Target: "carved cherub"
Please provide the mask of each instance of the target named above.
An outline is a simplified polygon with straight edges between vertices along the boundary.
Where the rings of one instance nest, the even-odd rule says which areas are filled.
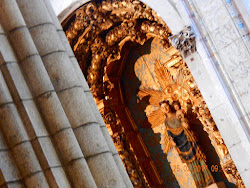
[[[190,127],[189,126],[188,121],[185,117],[185,113],[184,110],[182,110],[179,102],[178,101],[174,101],[172,105],[176,112],[176,118],[180,120],[183,127],[184,126],[186,128]]]

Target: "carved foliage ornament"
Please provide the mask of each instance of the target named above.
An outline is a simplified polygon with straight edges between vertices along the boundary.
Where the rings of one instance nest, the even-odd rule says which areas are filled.
[[[133,150],[129,143],[129,142],[125,134],[125,132],[118,117],[116,113],[110,109],[104,111],[103,109],[101,112],[103,118],[106,124],[106,126],[113,140],[114,144],[125,167],[130,179],[132,183],[135,188],[149,187],[148,183],[139,165]]]
[[[156,77],[160,86],[161,90],[155,90],[148,88],[140,88],[138,95],[141,99],[146,96],[150,96],[149,101],[149,105],[156,107],[154,111],[147,115],[149,121],[153,129],[163,123],[165,119],[165,117],[159,105],[160,101],[169,101],[171,105],[173,101],[179,101],[181,105],[181,109],[184,110],[187,115],[190,114],[190,111],[198,116],[194,117],[199,119],[203,126],[204,131],[208,133],[211,143],[214,147],[220,159],[221,166],[224,170],[225,174],[229,177],[231,176],[235,181],[238,187],[244,187],[244,185],[235,166],[233,162],[226,146],[218,130],[216,125],[204,100],[185,62],[181,61],[178,62],[178,66],[168,66],[168,62],[164,62],[162,65],[159,61],[156,61],[155,67],[155,71]],[[177,71],[176,75],[172,75],[172,74]],[[167,145],[164,145],[163,148],[167,147]],[[161,141],[162,145],[165,143]]]
[[[177,35],[176,35],[169,37],[173,46],[180,51],[183,57],[185,58],[196,51],[195,36],[190,26],[189,26],[185,28]]]
[[[104,68],[113,61],[121,59],[121,51],[124,44],[128,41],[136,42],[142,45],[147,40],[152,37],[157,37],[163,40],[162,41],[163,45],[168,46],[169,42],[168,38],[171,34],[170,31],[164,22],[158,17],[154,11],[144,4],[136,0],[124,0],[122,1],[103,1],[100,3],[96,3],[92,2],[84,5],[75,12],[75,15],[72,19],[71,23],[65,26],[66,35],[73,49],[77,59],[83,72],[87,78],[87,80],[93,95],[97,98],[103,98],[103,82]]]
[[[166,25],[157,15],[157,14],[144,4],[136,0],[124,0],[122,1],[103,1],[100,3],[93,2],[86,4],[77,10],[69,22],[65,25],[66,35],[69,41],[82,70],[86,77],[92,93],[96,99],[100,99],[104,97],[105,90],[105,82],[105,71],[108,65],[112,62],[120,59],[123,45],[128,41],[130,41],[141,44],[141,45],[151,37],[157,37],[161,39],[164,47],[168,49],[170,45],[169,40],[170,39],[174,47],[180,51],[185,58],[196,50],[195,45],[194,35],[189,26],[177,35],[169,38],[171,35],[170,31]],[[231,158],[221,136],[201,95],[189,71],[183,61],[178,61],[182,63],[175,68],[185,67],[178,74],[179,79],[174,78],[170,73],[159,64],[158,69],[159,80],[165,77],[162,81],[162,91],[158,91],[147,89],[141,90],[141,95],[151,95],[150,102],[152,104],[158,103],[163,98],[167,98],[167,100],[180,100],[183,109],[188,109],[191,105],[198,116],[203,125],[204,130],[208,132],[210,139],[218,154],[225,169],[231,169],[233,162],[229,162]],[[233,169],[226,172],[230,174],[238,181],[238,185],[241,185],[242,180]],[[161,121],[161,118],[157,119],[157,112],[153,112],[149,118],[149,121]],[[114,121],[109,113],[106,123]]]

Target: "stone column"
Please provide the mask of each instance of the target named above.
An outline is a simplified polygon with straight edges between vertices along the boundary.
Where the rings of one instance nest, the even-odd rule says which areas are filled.
[[[36,101],[48,131],[61,161],[63,165],[69,180],[75,187],[96,187],[96,186],[82,153],[79,145],[76,139],[69,122],[66,116],[47,73],[40,56],[37,51],[34,43],[31,37],[29,30],[26,26],[21,13],[15,1],[4,1],[1,5],[1,21],[12,45],[18,58],[18,62],[20,65],[32,94]],[[63,178],[63,172],[61,172],[61,178]]]
[[[11,155],[22,178],[27,186],[28,187],[32,186],[39,187],[49,187],[43,172],[37,158],[34,150],[33,150],[31,141],[26,131],[23,123],[19,113],[6,84],[3,76],[0,70],[0,88],[1,92],[0,97],[0,119],[1,131],[5,138],[5,141],[8,147],[8,150],[6,147],[6,151],[10,151]],[[4,157],[0,161],[9,159]],[[6,164],[1,164],[2,167]],[[4,182],[7,184],[9,182]]]
[[[126,185],[126,187],[132,187],[132,184],[129,178],[121,160],[117,151],[109,134],[105,124],[99,111],[94,100],[87,83],[83,75],[78,63],[70,46],[63,30],[60,23],[59,22],[49,1],[50,0],[44,0],[44,2],[48,10],[54,25],[56,29],[61,41],[62,41],[65,51],[67,54],[73,67],[75,74],[79,80],[80,81],[80,85],[83,89],[85,93],[85,95],[91,108],[93,114],[94,114],[96,121],[100,127],[103,135],[107,142],[110,150],[113,156],[117,166],[122,176],[123,180]]]
[[[10,151],[4,141],[4,139],[2,133],[0,133],[0,159],[1,157],[0,164],[0,187],[5,187],[3,186],[12,187],[24,187],[23,183],[19,180],[21,180],[21,177],[12,159]]]
[[[3,0],[0,4],[0,20],[6,35],[4,40],[11,43],[6,51],[4,45],[0,49],[3,54],[1,64],[4,74],[3,78],[7,83],[5,88],[9,87],[10,93],[3,103],[12,106],[6,111],[2,110],[0,115],[6,117],[1,119],[1,130],[4,135],[12,134],[14,138],[20,138],[15,145],[19,142],[25,145],[19,151],[29,155],[23,160],[17,160],[23,155],[17,156],[13,151],[11,157],[14,161],[21,179],[27,180],[24,186],[47,187],[67,187],[71,186],[80,187],[132,187],[124,168],[117,156],[117,152],[102,120],[85,80],[75,59],[74,54],[65,40],[66,38],[60,25],[51,9],[50,5],[47,1],[36,0],[32,1],[24,0]],[[16,120],[13,125],[17,131],[10,132],[4,125],[11,120]],[[12,141],[8,141],[6,136],[8,148],[12,148]],[[8,66],[10,53],[12,64]],[[20,88],[18,84],[24,85],[24,89]],[[0,174],[0,185],[3,179]],[[2,175],[6,176],[5,172],[1,171]]]

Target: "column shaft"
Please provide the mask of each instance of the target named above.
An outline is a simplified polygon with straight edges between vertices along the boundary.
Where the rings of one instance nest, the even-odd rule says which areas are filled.
[[[75,74],[80,81],[80,85],[83,89],[85,93],[87,99],[90,105],[92,111],[94,115],[97,122],[101,128],[101,130],[105,139],[108,144],[109,148],[113,155],[117,166],[127,187],[133,187],[121,160],[120,157],[117,157],[118,153],[108,132],[106,128],[106,126],[98,109],[93,98],[92,94],[91,94],[87,83],[81,70],[77,61],[64,33],[60,23],[56,16],[50,3],[49,0],[44,0],[44,2],[47,7],[54,24],[56,28],[60,38],[63,43],[64,48],[70,60],[72,66],[74,70]]]
[[[4,10],[0,16],[2,25],[6,31],[19,60],[24,75],[32,94],[35,98],[43,119],[52,139],[53,143],[70,181],[75,187],[96,187],[96,185],[89,170],[78,143],[72,130],[69,122],[66,116],[52,84],[46,70],[36,49],[36,47],[32,39],[17,5],[15,1],[4,0],[1,4],[1,9]],[[32,5],[34,11],[38,8],[36,2],[38,1],[26,1],[27,5]],[[46,20],[46,15],[38,18],[30,15],[31,20],[27,20],[27,23],[37,19]],[[37,13],[44,13],[42,9]],[[43,43],[39,44],[43,46]],[[75,173],[76,170],[79,173]],[[26,17],[25,13],[23,13]]]
[[[5,85],[1,85],[0,101],[1,131],[11,152],[11,157],[14,161],[27,187],[67,187],[71,186],[92,188],[97,187],[132,187],[124,168],[121,167],[121,160],[117,158],[117,152],[108,133],[85,80],[64,33],[54,13],[48,0],[3,0],[0,4],[0,25],[0,41],[11,42],[7,46],[7,50],[0,44],[0,49],[3,54],[0,64],[2,73],[0,77]],[[0,185],[7,185],[6,173],[1,170],[0,177]],[[8,40],[4,35],[5,30]]]
[[[124,183],[114,159],[100,128],[97,123],[97,121],[91,109],[91,107],[82,87],[80,81],[76,75],[74,69],[57,32],[55,25],[50,23],[50,19],[46,21],[39,19],[36,20],[37,25],[28,19],[33,16],[25,13],[31,8],[23,6],[24,1],[17,1],[28,27],[30,28],[31,35],[36,45],[38,51],[41,57],[55,89],[58,95],[60,101],[73,129],[82,151],[86,158],[93,176],[98,186],[105,187],[125,187]],[[43,2],[40,2],[39,8],[43,7]],[[102,174],[108,174],[100,176],[98,172],[102,172]],[[34,12],[34,16],[38,17],[37,12]],[[102,156],[101,164],[100,161],[98,156]],[[82,117],[78,115],[82,113]]]
[[[1,90],[0,99],[0,129],[4,136],[8,147],[10,150],[14,161],[16,165],[19,170],[21,176],[24,181],[26,186],[29,187],[35,186],[36,187],[49,187],[36,156],[31,143],[17,109],[14,103],[7,86],[1,71],[0,72],[0,92]]]
[[[11,156],[11,154],[8,148],[8,147],[4,141],[3,135],[2,134],[0,130],[0,133],[0,173],[0,187],[15,185],[17,187],[24,187],[23,183],[21,182],[21,178],[22,179],[18,170]]]

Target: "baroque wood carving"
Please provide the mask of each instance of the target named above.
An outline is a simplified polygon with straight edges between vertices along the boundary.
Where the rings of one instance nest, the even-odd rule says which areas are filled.
[[[236,180],[239,187],[244,185],[229,154],[224,142],[201,95],[187,66],[183,61],[181,55],[171,45],[169,40],[171,40],[174,47],[180,50],[183,57],[185,57],[196,50],[195,45],[194,35],[189,28],[184,29],[178,36],[171,36],[171,32],[163,21],[154,11],[144,4],[136,0],[129,0],[115,1],[107,0],[100,3],[91,2],[78,9],[68,22],[69,24],[64,26],[67,37],[83,72],[86,77],[92,93],[97,100],[109,98],[109,92],[113,87],[108,78],[107,72],[107,67],[112,63],[121,59],[121,54],[124,44],[129,41],[143,45],[149,38],[156,37],[160,39],[167,52],[173,56],[168,62],[156,63],[157,78],[162,90],[158,91],[146,88],[142,88],[139,93],[140,97],[150,95],[150,105],[158,106],[160,100],[165,99],[170,101],[179,100],[187,115],[191,112],[195,113],[203,125],[203,129],[208,133],[211,142],[220,158],[220,161],[226,175],[231,176]],[[132,151],[131,147],[124,150],[124,142],[128,143],[122,129],[115,133],[110,132],[121,157],[127,169],[133,174],[140,174],[140,172],[132,169],[132,163],[128,156]],[[163,121],[162,115],[160,115],[160,111],[156,110],[148,116],[149,121],[154,127]],[[103,117],[106,121],[106,125],[119,126],[119,122],[114,113],[105,113]],[[136,178],[139,176],[129,174],[134,185],[139,185],[144,180]]]
[[[164,100],[170,102],[170,105],[174,101],[179,101],[181,105],[181,108],[189,118],[198,118],[203,126],[203,130],[207,132],[211,141],[211,143],[214,147],[220,159],[220,162],[223,170],[228,177],[233,177],[238,187],[244,187],[243,181],[242,181],[234,163],[233,162],[226,146],[217,128],[215,123],[205,102],[185,62],[182,60],[176,61],[178,62],[174,64],[170,63],[173,61],[161,63],[156,60],[155,69],[156,77],[161,88],[160,92],[149,88],[140,88],[138,95],[141,99],[146,96],[150,96],[149,100],[149,104],[157,108],[153,111],[147,115],[149,121],[153,129],[163,123],[165,119],[163,113],[160,108],[159,103]],[[196,114],[196,117],[193,115]],[[178,53],[176,57],[178,57]]]
[[[135,188],[149,187],[149,186],[145,177],[139,165],[135,155],[133,149],[129,143],[129,142],[125,134],[124,130],[118,117],[116,113],[110,109],[101,109],[101,113],[110,134],[112,138],[119,155],[122,160],[130,179],[132,183]]]
[[[162,39],[163,45],[169,46],[168,38],[171,34],[167,26],[157,15],[154,11],[144,4],[136,0],[125,0],[121,1],[103,1],[100,3],[96,3],[92,2],[85,5],[76,11],[75,16],[73,20],[66,30],[66,35],[74,51],[76,57],[86,77],[92,93],[95,97],[100,99],[104,97],[103,94],[104,87],[103,78],[106,66],[112,62],[121,58],[121,51],[124,44],[128,41],[136,42],[142,45],[146,41],[150,38],[156,36]]]

